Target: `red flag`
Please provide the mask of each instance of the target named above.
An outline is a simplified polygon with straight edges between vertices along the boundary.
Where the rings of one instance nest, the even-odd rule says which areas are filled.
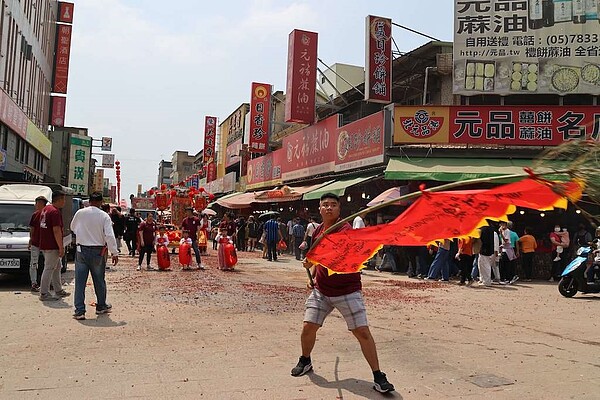
[[[469,236],[478,236],[478,228],[486,224],[486,219],[505,219],[508,214],[514,213],[517,207],[538,209],[567,208],[567,199],[574,200],[581,198],[582,186],[579,182],[555,183],[532,179],[526,179],[522,181],[487,190],[472,190],[437,192],[426,192],[410,207],[393,221],[387,224],[330,234],[326,235],[307,255],[308,260],[322,265],[337,273],[352,273],[364,268],[363,263],[373,256],[383,245],[401,245],[408,246],[425,245],[437,240]]]

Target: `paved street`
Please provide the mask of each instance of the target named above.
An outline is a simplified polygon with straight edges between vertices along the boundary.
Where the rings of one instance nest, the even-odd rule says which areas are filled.
[[[284,256],[275,264],[242,254],[236,273],[216,271],[214,257],[207,257],[208,271],[135,272],[133,259],[124,257],[118,267],[108,273],[109,301],[115,307],[112,314],[97,317],[90,306],[85,321],[72,320],[72,297],[54,304],[44,304],[28,291],[27,283],[4,277],[0,278],[0,398],[5,399],[201,399],[485,399],[598,399],[600,388],[600,343],[597,313],[600,297],[578,295],[572,299],[561,298],[554,285],[542,281],[488,289],[437,283],[426,283],[391,274],[366,271],[363,277],[369,315],[383,370],[398,391],[391,396],[381,396],[372,389],[372,376],[356,342],[338,313],[333,313],[319,333],[313,357],[314,372],[296,379],[289,374],[299,355],[299,337],[305,296],[305,273],[291,256]],[[88,286],[86,304],[94,301],[92,286]],[[71,285],[73,265],[63,277]]]

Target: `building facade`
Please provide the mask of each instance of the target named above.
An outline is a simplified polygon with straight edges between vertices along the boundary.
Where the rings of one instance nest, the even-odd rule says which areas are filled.
[[[187,151],[175,151],[172,156],[171,164],[172,166],[172,171],[170,175],[171,181],[174,183],[184,182],[183,181],[194,173],[193,164],[194,166],[194,156],[189,154]]]
[[[157,187],[161,188],[162,183],[163,184],[169,185],[173,183],[171,176],[173,170],[172,163],[169,161],[161,160],[159,164],[158,172],[158,176]]]
[[[48,170],[51,146],[46,132],[49,124],[50,108],[50,98],[56,36],[58,1],[35,1],[2,0],[0,19],[0,76],[2,80],[0,95],[0,180],[8,180],[42,182]]]

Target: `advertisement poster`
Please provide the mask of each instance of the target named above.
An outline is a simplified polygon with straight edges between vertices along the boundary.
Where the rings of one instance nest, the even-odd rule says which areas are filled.
[[[571,140],[600,140],[600,108],[592,106],[464,106],[428,107],[409,107],[397,106],[394,111],[394,144],[415,143],[441,143],[487,145],[526,146],[555,146]]]
[[[599,1],[593,0],[455,0],[454,47],[454,93],[463,95],[494,94],[504,95],[515,94],[600,94],[600,44]]]

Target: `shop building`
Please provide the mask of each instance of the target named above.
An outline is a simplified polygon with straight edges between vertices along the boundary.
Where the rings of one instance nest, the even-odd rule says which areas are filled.
[[[0,65],[0,75],[2,79],[0,94],[0,180],[40,182],[45,181],[49,166],[51,151],[50,141],[47,136],[50,114],[55,42],[56,44],[57,17],[59,5],[57,1],[42,1],[38,2],[11,0],[4,0],[2,6],[0,16],[0,51],[2,58]]]
[[[157,188],[158,187],[160,188],[162,184],[170,185],[173,182],[171,178],[172,170],[173,172],[172,162],[163,160],[159,161]]]

